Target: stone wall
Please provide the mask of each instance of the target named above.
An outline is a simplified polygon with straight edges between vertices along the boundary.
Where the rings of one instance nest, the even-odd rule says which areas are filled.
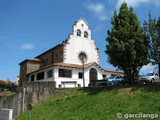
[[[19,115],[20,115],[21,111],[22,101],[22,88],[17,88],[16,94],[14,94],[10,96],[9,96],[2,100],[2,104],[1,108],[4,108],[13,109],[13,118],[14,118]]]
[[[18,87],[16,92],[17,93],[13,95],[6,98],[1,105],[1,108],[4,108],[13,109],[13,118],[15,118],[21,114],[24,110],[27,110],[27,107],[30,103],[33,106],[37,104],[38,102],[47,98],[50,96],[53,96],[55,93],[55,82],[33,82],[31,83],[26,83],[25,85],[25,89],[21,87]]]
[[[26,60],[20,64],[20,79],[19,84],[22,86],[24,82],[26,82],[28,78],[27,79],[27,74],[35,71],[39,69],[40,67],[41,65],[42,67],[42,63],[40,62],[35,61],[31,60]]]
[[[22,87],[23,83],[27,81],[28,80],[27,76],[28,77],[27,75],[32,72],[37,71],[37,70],[45,68],[47,66],[49,66],[53,64],[54,63],[61,62],[65,61],[62,59],[64,58],[63,55],[64,54],[63,51],[63,44],[65,43],[62,43],[52,48],[47,51],[36,57],[34,58],[36,59],[27,59],[20,63],[20,80],[19,82]]]
[[[26,97],[25,97],[26,99],[25,104],[30,104],[34,105],[38,103],[40,101],[44,99],[49,97],[50,96],[54,94],[55,88],[55,82],[53,81],[51,82],[31,82],[27,83],[25,87],[26,87]]]
[[[61,62],[63,62],[63,44],[64,43],[60,44],[47,51],[36,57],[37,58],[39,59],[43,62],[45,63],[41,66],[41,68],[46,66],[51,65],[54,63]]]
[[[0,110],[3,106],[2,97],[0,97]]]

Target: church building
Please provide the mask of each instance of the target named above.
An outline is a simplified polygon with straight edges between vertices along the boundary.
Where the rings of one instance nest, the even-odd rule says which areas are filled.
[[[26,82],[37,82],[54,81],[56,84],[56,88],[75,87],[86,87],[91,86],[93,81],[98,80],[106,79],[112,75],[118,74],[122,74],[122,72],[103,68],[100,65],[100,59],[99,50],[96,46],[91,36],[91,31],[89,28],[87,21],[83,18],[81,18],[81,19],[75,22],[72,27],[72,31],[71,33],[66,40],[54,47],[46,51],[32,59],[27,59],[21,62],[20,65],[20,85],[21,85]]]

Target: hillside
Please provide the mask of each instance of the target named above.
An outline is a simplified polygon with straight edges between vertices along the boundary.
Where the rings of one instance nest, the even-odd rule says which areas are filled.
[[[130,117],[140,117],[138,118],[133,118],[131,119],[145,120],[148,118],[146,117],[154,118],[158,119],[156,114],[160,114],[160,85],[141,85],[139,86],[127,87],[127,86],[103,88],[79,88],[62,90],[57,94],[48,99],[41,102],[33,108],[32,113],[32,120],[121,120],[117,117],[117,113],[122,113],[123,119],[128,117],[128,114],[137,114],[139,115],[137,116],[130,115]],[[15,120],[28,120],[28,117],[29,111],[27,110],[20,116]],[[153,114],[147,116],[146,114]],[[145,118],[140,118],[142,116]],[[119,114],[121,118],[121,114]]]

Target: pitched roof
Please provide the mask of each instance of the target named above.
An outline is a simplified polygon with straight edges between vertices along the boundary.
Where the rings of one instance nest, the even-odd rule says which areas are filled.
[[[41,56],[47,53],[48,52],[49,52],[59,47],[63,46],[64,43],[68,41],[66,40],[62,42],[62,43],[55,46],[51,48],[37,56],[33,59],[26,59],[23,61],[19,63],[19,65],[25,62],[26,61],[40,62],[43,62],[38,58]]]
[[[81,65],[66,63],[60,62],[58,63],[54,63],[51,65],[46,66],[36,71],[30,73],[28,74],[34,73],[38,71],[46,69],[54,66],[65,67],[69,68],[82,69],[83,66]],[[106,72],[118,73],[122,73],[124,72],[109,69],[105,68],[103,68],[98,64],[96,62],[92,62],[90,63],[84,64],[84,68],[86,69],[93,65],[95,65],[101,70],[105,71]]]
[[[42,70],[55,66],[64,67],[73,68],[78,69],[82,69],[83,66],[81,65],[73,64],[60,62],[58,63],[54,63],[51,65],[50,65],[43,67],[36,71],[34,71],[30,73],[29,74]],[[95,62],[90,62],[92,63],[85,64],[84,67],[85,69],[89,67],[94,64],[95,64]],[[96,64],[97,64],[98,63],[96,63]]]
[[[60,62],[62,63],[54,63],[53,66],[67,67],[73,68],[82,69],[82,65],[72,64],[66,63]],[[97,62],[93,62],[85,64],[84,63],[84,67],[85,69],[96,63]]]
[[[81,18],[75,22],[75,24],[82,20],[86,23],[87,27],[88,26],[88,22],[84,19],[86,18]]]
[[[81,65],[72,64],[60,62],[61,63],[53,63],[53,67],[54,66],[67,67],[80,69],[81,67]]]
[[[32,59],[26,59],[20,63],[18,64],[20,65],[25,62],[27,61],[36,62],[42,62],[40,59],[36,58]]]
[[[37,58],[47,53],[48,52],[49,52],[57,48],[62,46],[64,42],[63,40],[63,42],[51,48],[37,56],[34,58]]]
[[[107,68],[103,68],[104,71],[114,73],[119,73],[123,74],[125,72],[114,70],[112,70]]]
[[[0,82],[2,82],[7,83],[11,81],[1,78],[0,77]]]

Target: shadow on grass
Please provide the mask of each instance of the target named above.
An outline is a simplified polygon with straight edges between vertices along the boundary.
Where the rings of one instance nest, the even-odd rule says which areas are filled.
[[[91,87],[81,88],[78,90],[88,93],[88,95],[94,95],[98,94],[102,92],[109,91],[113,91],[114,90],[115,91],[121,88],[121,86],[108,86],[104,87]]]
[[[139,86],[139,88],[142,90],[140,91],[149,92],[160,92],[160,83],[156,83],[154,84],[148,84]]]
[[[93,87],[81,88],[78,90],[88,93],[88,95],[94,95],[98,94],[102,92],[109,91],[117,91],[121,89],[128,89],[126,88],[130,89],[130,92],[133,92],[139,90],[143,92],[158,92],[156,93],[160,92],[160,83],[157,83],[153,84],[141,84],[129,86],[130,85],[126,86],[112,86],[98,87]]]

